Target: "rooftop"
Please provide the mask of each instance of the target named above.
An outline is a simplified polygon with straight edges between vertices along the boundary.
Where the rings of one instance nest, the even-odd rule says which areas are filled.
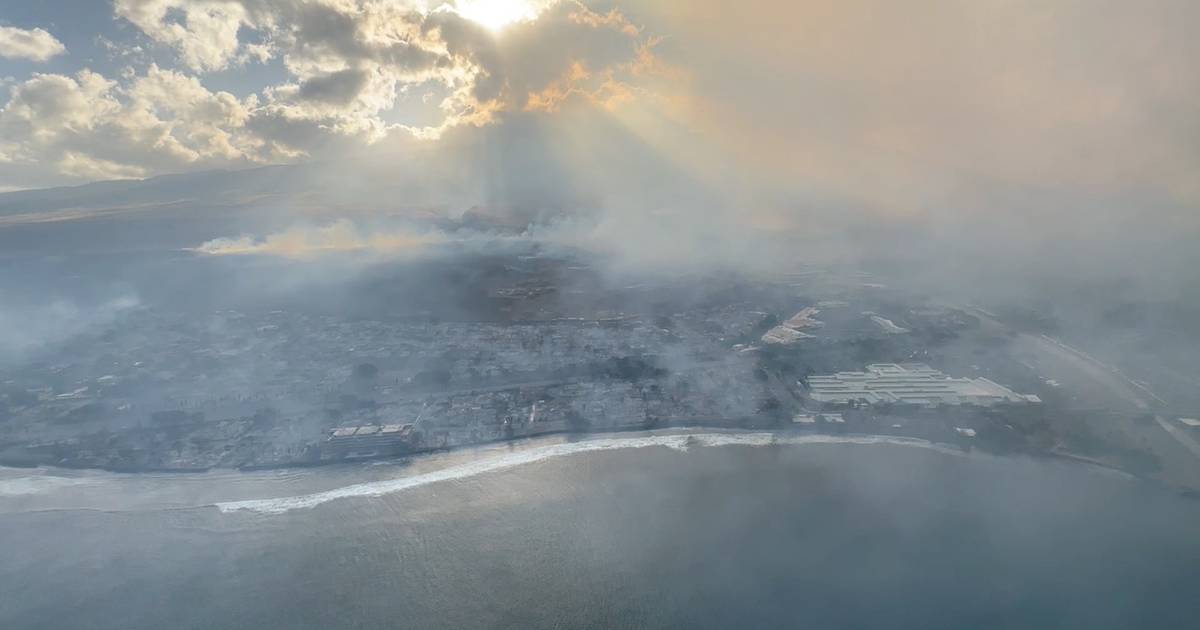
[[[862,372],[845,372],[808,378],[810,397],[817,402],[836,404],[863,402],[870,404],[903,403],[929,406],[962,404],[988,406],[1002,403],[1031,403],[1040,402],[1036,396],[1021,395],[986,378],[953,378],[924,364],[871,364]]]

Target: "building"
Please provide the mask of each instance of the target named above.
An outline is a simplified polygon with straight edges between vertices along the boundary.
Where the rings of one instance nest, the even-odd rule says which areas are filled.
[[[764,343],[784,345],[790,345],[806,339],[812,339],[816,336],[785,326],[778,326],[773,328],[763,335],[761,339]]]
[[[953,405],[991,406],[1003,403],[1037,403],[1041,400],[1035,395],[1021,395],[986,378],[954,378],[923,364],[872,364],[863,372],[845,372],[808,378],[809,395],[814,401],[827,404],[906,404],[926,406]]]
[[[814,307],[806,307],[782,324],[773,328],[761,337],[762,341],[769,344],[791,345],[805,339],[811,339],[816,337],[803,331],[813,329],[819,329],[825,325],[814,317],[821,311]]]
[[[870,318],[875,324],[879,326],[882,331],[888,334],[904,334],[912,332],[908,329],[897,325],[891,320],[878,315],[871,314]]]
[[[326,443],[326,448],[332,453],[342,457],[360,457],[384,455],[406,450],[413,445],[413,424],[392,424],[383,426],[371,425],[352,427],[342,427],[331,430],[329,438]]]

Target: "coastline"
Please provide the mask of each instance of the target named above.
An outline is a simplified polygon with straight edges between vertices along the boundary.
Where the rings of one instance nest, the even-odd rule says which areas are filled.
[[[640,426],[619,426],[581,431],[556,428],[518,436],[447,446],[422,448],[400,453],[384,453],[373,455],[307,461],[299,460],[284,462],[232,466],[190,467],[98,466],[62,462],[50,463],[33,458],[11,457],[0,454],[0,468],[19,469],[38,469],[105,472],[117,474],[165,474],[194,475],[222,471],[252,472],[312,469],[362,463],[385,461],[401,461],[438,454],[464,452],[477,448],[507,444],[520,444],[553,437],[574,437],[584,440],[600,436],[649,434],[683,434],[701,431],[732,434],[769,433],[784,436],[866,437],[921,441],[960,449],[964,451],[979,450],[996,454],[1005,454],[998,451],[990,451],[983,445],[962,442],[958,445],[919,436],[909,436],[889,433],[845,432],[830,433],[792,427],[746,426],[735,426],[728,422],[697,422],[689,424],[672,424],[651,428]],[[1011,454],[1037,455],[1036,451],[1018,451]]]
[[[652,429],[636,428],[617,428],[577,432],[557,430],[507,439],[492,440],[464,445],[426,449],[398,455],[383,455],[345,459],[229,467],[185,468],[116,468],[61,464],[11,462],[0,456],[0,467],[11,470],[86,471],[128,475],[177,475],[183,477],[218,472],[258,472],[303,470],[382,462],[405,462],[443,454],[462,453],[498,445],[533,445],[539,440],[550,438],[578,438],[567,444],[609,439],[632,439],[645,436],[685,438],[698,435],[771,436],[770,444],[782,446],[812,443],[877,443],[901,445],[918,445],[960,455],[974,453],[1000,457],[1017,456],[1082,465],[1164,485],[1171,485],[1151,476],[1142,475],[1096,459],[1062,450],[1041,450],[1003,451],[989,448],[986,444],[944,442],[922,437],[882,433],[861,433],[853,432],[827,433],[791,428],[746,428],[723,425],[691,424]]]

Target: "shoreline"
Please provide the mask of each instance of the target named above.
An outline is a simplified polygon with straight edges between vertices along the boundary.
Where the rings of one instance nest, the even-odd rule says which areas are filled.
[[[854,441],[864,439],[893,440],[899,443],[919,444],[964,454],[978,452],[993,456],[1020,456],[1078,464],[1172,487],[1173,485],[1153,477],[1142,475],[1090,457],[1061,450],[1035,450],[1003,451],[990,449],[985,445],[936,441],[928,438],[884,433],[830,433],[788,428],[744,428],[721,425],[692,424],[653,429],[635,428],[618,428],[578,432],[566,431],[550,431],[532,435],[416,451],[407,453],[321,461],[223,467],[189,468],[111,468],[79,465],[12,462],[0,456],[0,467],[12,470],[57,470],[81,472],[100,472],[124,475],[167,475],[190,476],[216,472],[241,472],[245,473],[312,469],[387,461],[400,462],[441,454],[463,453],[473,449],[506,444],[521,445],[548,438],[575,437],[579,442],[624,436],[653,436],[658,437],[695,435],[699,433],[738,435],[770,435],[777,439],[781,437]],[[1180,486],[1179,491],[1197,491]]]
[[[1058,462],[1074,467],[1083,463],[1089,471],[1118,477],[1131,482],[1147,482],[1188,497],[1185,490],[1153,479],[1147,479],[1098,462],[1046,453],[996,453],[977,448],[905,436],[870,434],[838,434],[734,429],[712,430],[703,426],[668,430],[623,432],[593,439],[545,444],[491,458],[465,462],[442,469],[391,479],[353,483],[327,490],[302,494],[219,502],[212,505],[222,513],[250,512],[269,516],[314,508],[329,502],[353,498],[378,498],[430,484],[459,480],[507,470],[552,459],[605,451],[657,447],[683,452],[696,448],[732,446],[765,447],[814,446],[819,445],[907,447],[931,450],[943,455],[965,458],[976,456],[991,458],[1024,457],[1031,461]]]
[[[150,504],[135,503],[125,507],[64,507],[55,505],[55,509],[139,510],[148,509],[212,509],[224,514],[240,512],[269,516],[307,509],[344,498],[376,498],[431,484],[485,476],[558,458],[607,451],[661,447],[681,453],[710,447],[733,446],[775,449],[804,446],[848,447],[857,446],[883,446],[916,448],[955,458],[974,458],[978,465],[1006,460],[1064,467],[1134,483],[1186,499],[1200,500],[1200,493],[1196,489],[1137,474],[1087,458],[1061,452],[1000,452],[974,446],[892,434],[806,432],[794,430],[761,430],[693,425],[649,430],[632,430],[546,435],[476,445],[388,460],[345,462],[340,466],[329,466],[329,476],[318,473],[311,480],[320,480],[310,492],[286,482],[272,490],[266,485],[259,492],[209,493],[209,498],[181,505],[149,498]],[[78,469],[44,466],[36,477],[21,473],[29,468],[0,468],[0,473],[13,476],[9,481],[67,478],[76,479],[71,485],[97,483],[135,486],[149,479],[172,483],[204,482],[206,476],[192,472],[120,473],[90,469],[83,475]],[[218,485],[235,481],[256,484],[297,478],[289,474],[260,476],[251,471],[228,468],[214,468],[207,471]],[[385,462],[389,463],[381,474],[369,472]],[[17,492],[16,499],[41,492]]]

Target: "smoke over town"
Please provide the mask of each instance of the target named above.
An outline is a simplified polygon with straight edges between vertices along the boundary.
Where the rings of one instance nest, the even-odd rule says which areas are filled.
[[[0,0],[0,541],[17,541],[0,578],[0,627],[75,627],[273,627],[411,625],[415,627],[712,627],[789,625],[811,613],[816,626],[859,627],[881,619],[929,628],[938,609],[948,626],[1139,627],[1190,617],[1184,575],[1199,560],[1182,530],[1200,490],[1200,230],[1200,4],[1188,1],[578,0]],[[1087,519],[1089,536],[1062,540]]]

